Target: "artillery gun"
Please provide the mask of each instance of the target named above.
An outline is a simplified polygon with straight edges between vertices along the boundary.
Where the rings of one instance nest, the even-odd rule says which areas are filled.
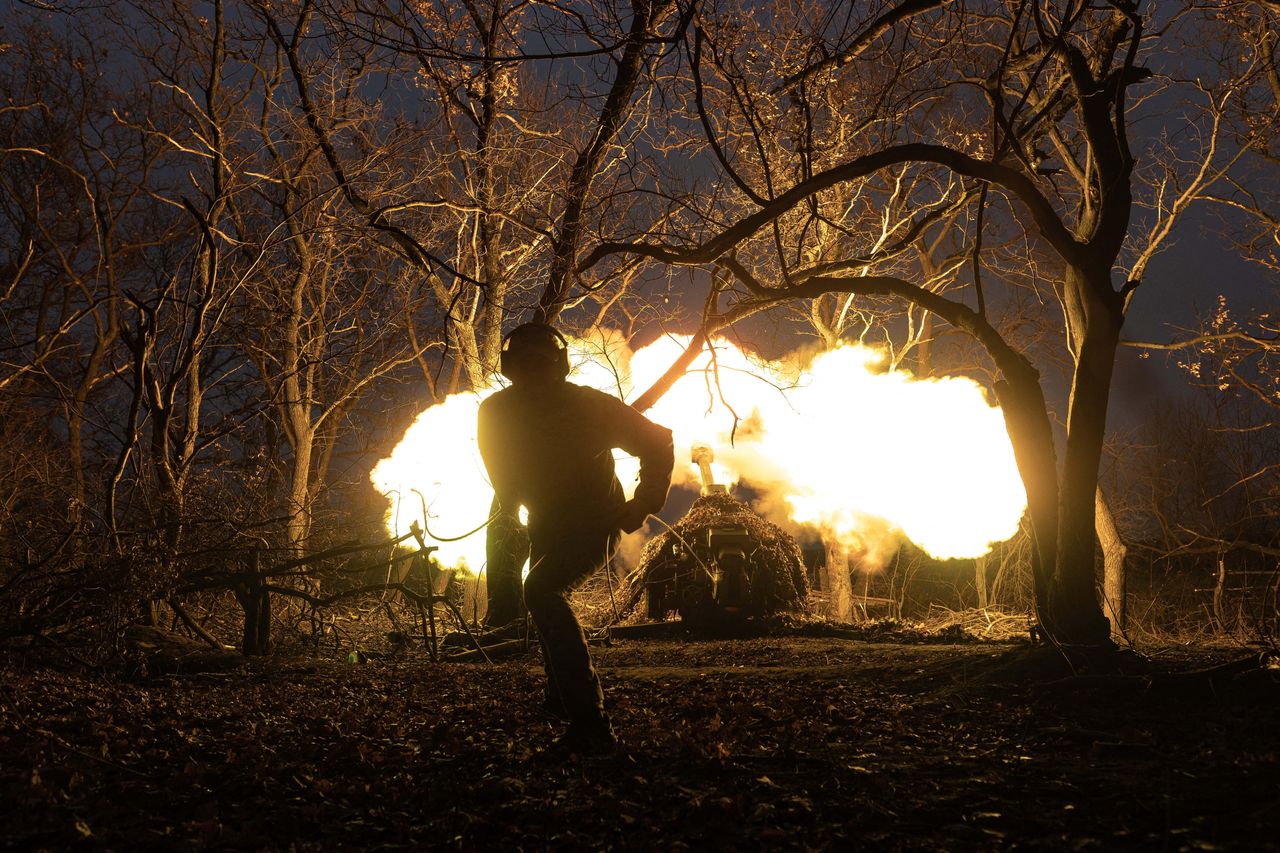
[[[729,494],[726,486],[715,482],[711,467],[715,455],[708,445],[694,445],[691,460],[699,469],[702,482],[701,495],[683,518],[645,544],[638,570],[647,598],[647,616],[653,620],[665,620],[673,611],[690,624],[767,615],[782,611],[804,609],[808,592],[807,579],[798,544],[792,537]]]

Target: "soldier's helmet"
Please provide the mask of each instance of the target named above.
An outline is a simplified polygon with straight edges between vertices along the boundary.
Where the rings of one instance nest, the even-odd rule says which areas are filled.
[[[516,327],[504,338],[500,355],[499,371],[513,383],[541,377],[564,380],[570,369],[567,339],[550,324],[530,322]]]

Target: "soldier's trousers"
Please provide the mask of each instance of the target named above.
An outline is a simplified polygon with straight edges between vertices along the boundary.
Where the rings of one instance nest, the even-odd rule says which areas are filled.
[[[502,514],[496,497],[491,507],[493,518],[486,531],[486,567],[487,603],[485,625],[491,628],[498,628],[524,616],[524,607],[521,597],[521,572],[529,553],[528,533],[515,514]]]
[[[570,593],[596,570],[607,565],[619,542],[619,535],[612,531],[583,533],[567,537],[543,547],[537,542],[533,543],[531,569],[524,583],[525,603],[537,628],[543,650],[544,664],[548,681],[548,699],[559,699],[572,722],[587,725],[603,720],[603,697],[598,678],[592,665],[584,633],[568,601]]]

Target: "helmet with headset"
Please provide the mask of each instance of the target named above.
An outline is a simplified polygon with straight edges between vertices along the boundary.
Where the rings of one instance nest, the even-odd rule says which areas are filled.
[[[557,379],[565,379],[570,370],[568,343],[563,334],[549,324],[530,322],[516,327],[504,337],[499,357],[499,371],[505,378],[518,382],[530,375],[552,376]]]

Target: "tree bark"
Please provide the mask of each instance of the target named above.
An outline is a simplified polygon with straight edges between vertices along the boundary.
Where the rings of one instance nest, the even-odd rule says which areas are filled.
[[[832,619],[843,622],[851,622],[853,613],[852,594],[848,554],[844,546],[838,542],[832,541],[826,545],[826,559],[823,574],[823,584],[828,593],[827,614]]]
[[[1024,374],[1006,370],[1004,379],[996,383],[995,388],[1015,456],[1016,463],[1027,494],[1027,510],[1032,536],[1032,573],[1037,615],[1044,619],[1048,611],[1049,593],[1058,547],[1058,480],[1053,436],[1047,413],[1047,406],[1035,372],[1028,365]]]
[[[1103,611],[1110,624],[1113,638],[1123,637],[1126,627],[1127,548],[1120,534],[1109,505],[1099,487],[1096,494],[1097,531],[1103,557],[1104,574],[1103,583]]]
[[[313,438],[313,427],[307,423],[295,437],[293,449],[294,457],[292,465],[286,536],[289,546],[300,553],[309,534],[311,513],[311,477]]]
[[[1103,615],[1096,591],[1095,555],[1097,550],[1096,497],[1114,360],[1122,318],[1119,302],[1107,281],[1089,279],[1080,269],[1069,268],[1065,284],[1068,324],[1072,334],[1075,362],[1067,422],[1067,436],[1059,505],[1058,552],[1048,604],[1049,628],[1061,643],[1102,648],[1110,645],[1110,625]]]
[[[236,587],[235,593],[244,613],[244,623],[242,653],[246,656],[266,656],[271,654],[271,641],[270,637],[271,617],[270,594],[265,587],[261,574],[260,554],[254,552],[252,559],[252,576],[247,582]]]

